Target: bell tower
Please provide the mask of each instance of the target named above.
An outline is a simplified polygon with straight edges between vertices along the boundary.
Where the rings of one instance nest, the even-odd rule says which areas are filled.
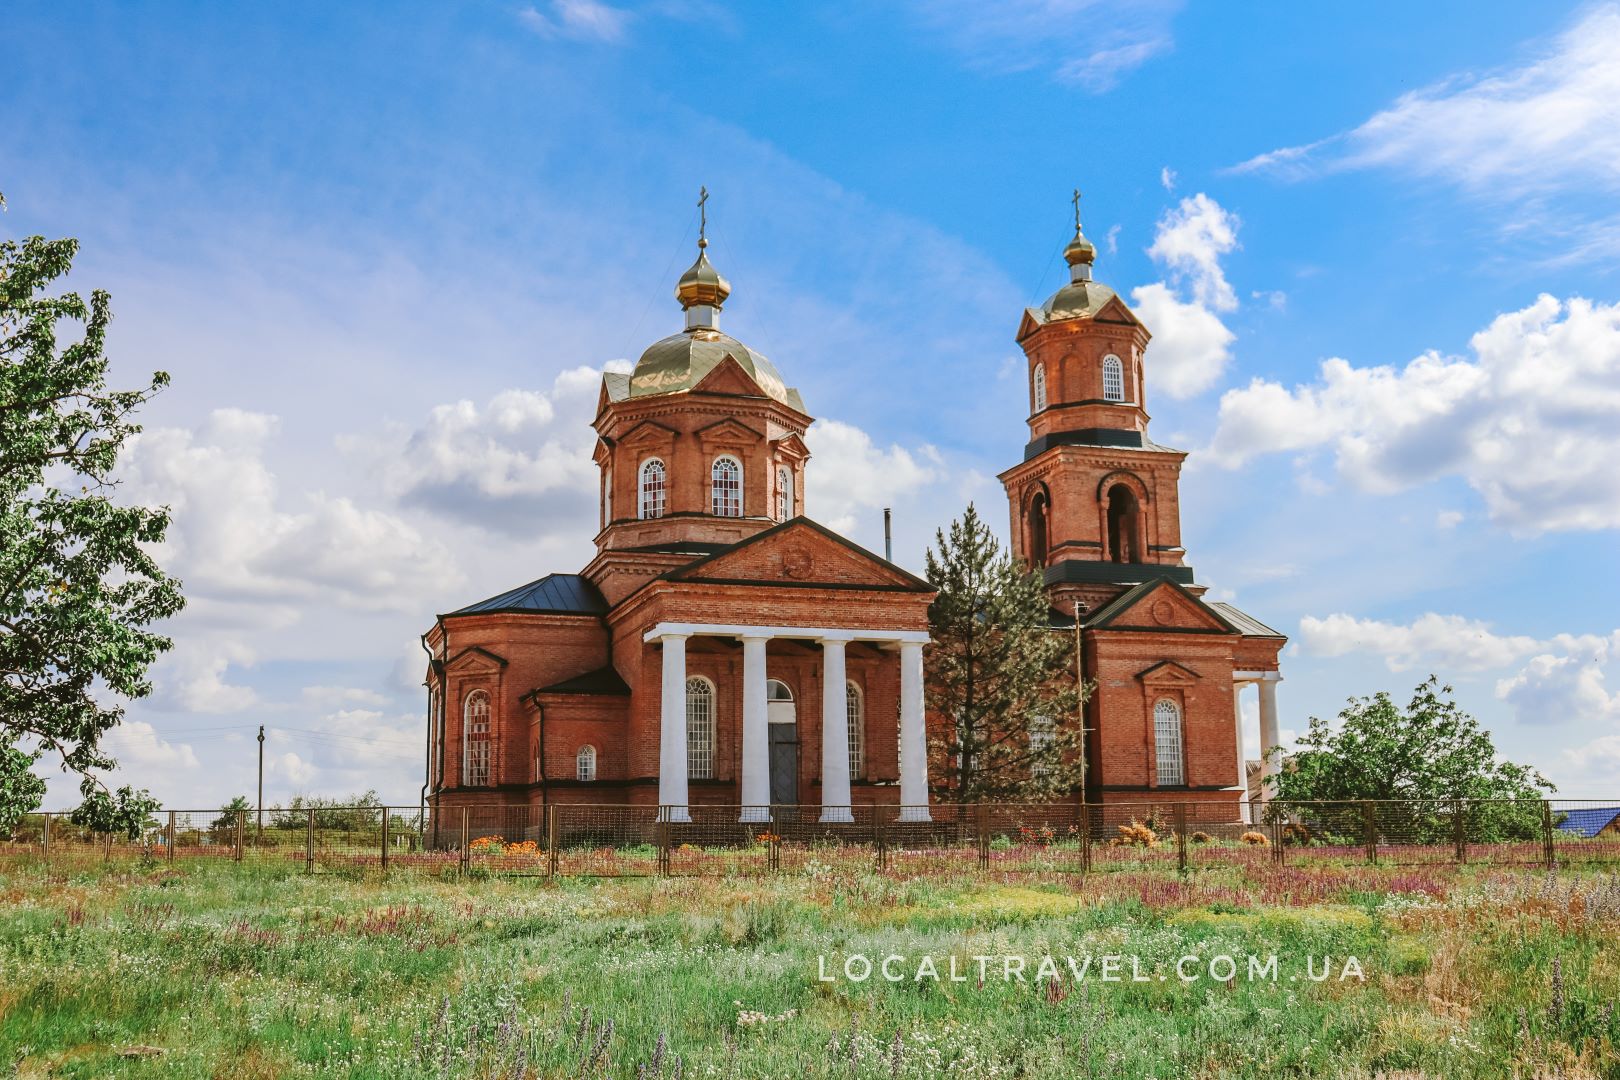
[[[1119,295],[1093,278],[1096,249],[1081,231],[1078,190],[1075,194],[1075,233],[1064,252],[1071,279],[1041,306],[1025,310],[1016,339],[1026,356],[1029,394],[1028,438],[1022,462],[999,475],[1009,498],[1013,553],[1043,573],[1053,605],[1067,614],[1077,599],[1094,609],[1132,586],[1161,577],[1192,587],[1193,570],[1185,564],[1180,534],[1178,484],[1185,452],[1158,445],[1148,437],[1144,359],[1151,335]]]

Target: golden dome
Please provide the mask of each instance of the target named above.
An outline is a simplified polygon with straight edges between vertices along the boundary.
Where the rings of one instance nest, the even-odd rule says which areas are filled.
[[[1074,238],[1068,244],[1063,253],[1065,261],[1072,267],[1083,263],[1088,265],[1095,260],[1096,249],[1077,227]]]
[[[714,267],[709,261],[704,250],[707,245],[706,239],[699,239],[700,252],[697,259],[680,278],[675,289],[675,295],[684,309],[702,305],[720,309],[731,292],[730,284]]]

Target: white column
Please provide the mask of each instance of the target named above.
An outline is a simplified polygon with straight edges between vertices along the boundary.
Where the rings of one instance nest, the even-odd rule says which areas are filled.
[[[659,788],[659,801],[670,821],[681,822],[691,821],[688,809],[688,759],[686,713],[686,693],[685,634],[664,634],[661,639],[663,648],[662,665]]]
[[[822,771],[822,822],[852,822],[849,769],[847,699],[845,652],[846,641],[841,638],[822,638],[823,656]]]
[[[1243,718],[1241,704],[1241,692],[1246,683],[1234,680],[1233,687],[1234,721],[1237,763],[1237,785],[1240,790],[1240,821],[1246,824],[1250,823],[1250,814],[1243,730]]]
[[[1260,735],[1264,756],[1262,770],[1262,798],[1269,800],[1272,793],[1269,786],[1263,783],[1277,772],[1280,763],[1272,752],[1278,746],[1280,739],[1276,699],[1276,688],[1281,679],[1280,673],[1270,671],[1259,683],[1259,705]]]
[[[901,642],[900,647],[900,774],[900,799],[902,806],[899,821],[930,821],[928,805],[927,751],[924,718],[923,665],[923,647],[921,643]]]
[[[766,666],[766,649],[768,638],[761,636],[743,636],[742,725],[742,771],[740,793],[742,808],[739,820],[746,822],[767,822],[770,816],[769,735]]]

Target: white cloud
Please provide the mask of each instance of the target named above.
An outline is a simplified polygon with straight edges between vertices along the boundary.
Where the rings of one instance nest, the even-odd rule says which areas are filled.
[[[1308,616],[1301,620],[1299,643],[1306,653],[1329,658],[1359,653],[1381,656],[1391,671],[1422,669],[1444,677],[1522,666],[1515,674],[1496,680],[1495,696],[1510,706],[1522,724],[1547,724],[1620,718],[1620,694],[1610,694],[1605,684],[1604,666],[1620,656],[1620,630],[1608,636],[1559,634],[1547,639],[1497,633],[1489,623],[1460,616],[1427,613],[1407,624],[1357,618],[1343,613],[1320,618]]]
[[[1161,184],[1166,191],[1173,191],[1176,185],[1177,173],[1168,166],[1164,166],[1161,170],[1160,179]]]
[[[1056,80],[1098,93],[1111,89],[1127,74],[1174,46],[1169,24],[1181,5],[1180,0],[1123,0],[1106,4],[1096,0],[1007,0],[994,6],[964,0],[914,0],[911,5],[924,24],[976,68],[1001,73],[1048,70]]]
[[[1561,756],[1564,766],[1563,773],[1571,779],[1561,784],[1561,789],[1568,790],[1571,797],[1594,796],[1612,800],[1620,787],[1620,734],[1601,736],[1580,747],[1563,751]]]
[[[1455,615],[1425,614],[1406,625],[1357,618],[1342,613],[1320,618],[1306,615],[1300,623],[1300,644],[1307,653],[1324,657],[1336,657],[1358,652],[1381,655],[1391,671],[1403,671],[1422,666],[1435,668],[1438,674],[1453,670],[1476,671],[1506,666],[1536,650],[1542,643],[1531,637],[1497,635],[1487,623]]]
[[[1231,311],[1237,307],[1237,299],[1220,266],[1221,258],[1236,248],[1239,219],[1201,191],[1192,197],[1185,198],[1158,221],[1154,242],[1147,251],[1153,259],[1170,270],[1177,284],[1190,288],[1197,302],[1218,311]]]
[[[1620,189],[1620,7],[1607,4],[1593,8],[1525,65],[1481,75],[1461,75],[1406,94],[1356,128],[1306,145],[1287,147],[1260,154],[1235,167],[1237,172],[1264,172],[1294,179],[1349,169],[1387,168],[1450,185],[1491,204]]]
[[[1169,272],[1170,280],[1139,286],[1131,292],[1136,311],[1154,337],[1146,360],[1153,389],[1178,399],[1194,396],[1215,384],[1231,359],[1230,346],[1236,337],[1216,312],[1235,310],[1238,302],[1220,264],[1221,258],[1237,247],[1238,218],[1202,192],[1183,199],[1160,218],[1148,254]]]
[[[187,635],[176,638],[176,648],[161,658],[152,671],[154,687],[153,702],[156,707],[185,712],[220,715],[235,713],[259,704],[259,696],[252,688],[230,684],[225,677],[232,664],[240,667],[252,665],[255,658],[252,650],[238,640],[222,635],[195,637]]]
[[[545,13],[532,4],[518,11],[518,18],[525,27],[547,39],[583,40],[615,43],[623,40],[631,16],[631,12],[601,3],[597,0],[549,0]]]
[[[162,738],[152,724],[140,720],[126,719],[108,734],[103,745],[116,759],[123,775],[138,778],[156,772],[166,773],[178,770],[199,768],[199,763],[191,745],[184,743],[175,743]]]
[[[501,390],[483,408],[468,400],[433,407],[425,424],[410,434],[401,446],[390,440],[372,441],[371,448],[383,462],[384,489],[395,499],[461,523],[518,536],[533,536],[540,533],[590,535],[594,530],[599,478],[591,454],[596,436],[588,424],[602,372],[585,366],[560,372],[549,393],[517,389]],[[362,440],[346,440],[351,448],[365,448]]]
[[[1465,519],[1465,515],[1461,511],[1449,510],[1441,510],[1436,515],[1436,527],[1443,530],[1453,529]]]
[[[289,509],[279,495],[277,482],[265,459],[278,423],[276,417],[229,408],[214,410],[200,429],[158,428],[136,437],[121,472],[130,497],[143,503],[170,505],[174,519],[159,559],[185,582],[187,596],[230,606],[245,619],[264,606],[266,621],[276,622],[278,606],[292,601],[326,603],[358,610],[421,611],[416,599],[422,582],[457,576],[447,551],[394,514],[362,507],[347,497],[311,492],[297,509]]]
[[[1319,380],[1292,389],[1261,379],[1222,395],[1218,427],[1209,449],[1211,459],[1232,468],[1264,453],[1332,447],[1339,474],[1364,491],[1389,492],[1445,476],[1460,476],[1482,496],[1491,520],[1521,534],[1620,527],[1620,472],[1612,464],[1620,455],[1620,305],[1603,306],[1577,298],[1562,303],[1545,294],[1528,308],[1500,316],[1470,340],[1476,360],[1425,353],[1398,370],[1390,365],[1359,369],[1339,357],[1322,362]]]
[[[338,705],[382,705],[388,700],[381,694],[374,690],[362,688],[327,686],[308,686],[301,689],[300,697],[305,705],[320,707]]]
[[[927,445],[911,450],[894,444],[885,449],[877,446],[865,431],[845,423],[826,419],[816,422],[806,437],[812,453],[806,484],[807,514],[837,532],[847,533],[855,527],[857,512],[862,509],[880,509],[942,478],[943,460],[936,449]]]

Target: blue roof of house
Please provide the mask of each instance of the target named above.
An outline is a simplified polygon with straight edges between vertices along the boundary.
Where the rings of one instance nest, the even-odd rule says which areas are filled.
[[[1556,827],[1561,831],[1576,833],[1583,837],[1592,838],[1620,817],[1620,806],[1566,809],[1558,812],[1563,814],[1563,819]]]
[[[595,586],[588,579],[576,574],[553,574],[454,611],[450,615],[505,612],[526,612],[601,615],[608,613],[609,606]]]

